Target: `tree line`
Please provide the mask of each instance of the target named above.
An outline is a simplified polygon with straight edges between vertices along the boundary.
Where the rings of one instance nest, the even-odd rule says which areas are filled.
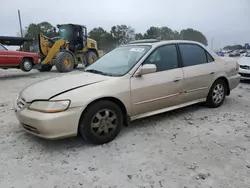
[[[225,50],[237,50],[246,49],[245,44],[244,46],[239,44],[235,44],[237,45],[228,45],[223,48]],[[247,49],[250,49],[250,46],[248,46]]]
[[[111,27],[109,31],[102,28],[103,27],[98,27],[94,28],[88,32],[88,37],[89,37],[97,41],[98,48],[103,50],[107,52],[120,45],[125,44],[129,42],[134,40],[147,39],[174,40],[190,40],[199,42],[207,46],[208,42],[204,34],[200,31],[190,28],[180,30],[182,31],[177,31],[165,26],[159,27],[152,26],[148,29],[147,29],[145,33],[137,33],[133,27],[126,25],[123,24],[119,25],[115,25]],[[48,22],[42,22],[37,24],[33,23],[26,27],[23,32],[25,37],[29,38],[33,38],[36,43],[38,38],[38,34],[41,32],[46,36],[50,38],[56,37],[59,34],[54,30],[54,26]],[[23,46],[24,50],[28,50],[29,51],[33,44],[29,43]]]

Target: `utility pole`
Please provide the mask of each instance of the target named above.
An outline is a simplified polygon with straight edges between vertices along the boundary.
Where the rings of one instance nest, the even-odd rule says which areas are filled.
[[[212,37],[211,42],[211,50],[213,50],[213,45],[214,39]]]
[[[23,36],[22,24],[21,21],[20,10],[18,10],[19,23],[20,27],[20,32],[22,38]]]

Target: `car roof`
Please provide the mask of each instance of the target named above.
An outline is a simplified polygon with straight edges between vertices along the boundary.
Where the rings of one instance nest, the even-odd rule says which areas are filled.
[[[19,46],[24,44],[24,42],[29,42],[30,40],[30,42],[34,40],[30,38],[21,37],[5,36],[0,36],[0,42],[2,45],[15,46]]]
[[[211,56],[215,59],[219,59],[221,57],[219,56],[214,52],[210,49],[206,48],[208,47],[199,42],[187,40],[158,40],[159,41],[140,43],[142,42],[136,43],[136,41],[135,41],[131,44],[127,44],[123,46],[141,46],[146,45],[150,46],[155,49],[156,48],[164,45],[171,44],[194,44],[198,45],[202,47],[208,51]]]
[[[161,46],[167,44],[172,44],[181,43],[196,44],[204,46],[200,43],[195,41],[185,40],[164,40],[152,41],[146,42],[148,41],[142,42],[140,42],[144,40],[139,40],[139,42],[133,41],[133,43],[127,44],[125,45],[149,45],[153,47]]]

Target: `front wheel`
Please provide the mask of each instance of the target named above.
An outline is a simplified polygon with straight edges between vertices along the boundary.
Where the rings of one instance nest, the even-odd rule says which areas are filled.
[[[20,66],[21,70],[25,72],[28,72],[32,69],[33,65],[32,61],[30,59],[26,58],[24,58],[21,63]]]
[[[123,115],[121,109],[115,103],[108,101],[99,101],[95,103],[94,103],[88,107],[82,116],[79,127],[79,131],[84,138],[88,141],[94,144],[99,145],[110,142],[110,141],[114,140],[119,133],[123,124]]]
[[[56,60],[55,65],[59,73],[60,72],[69,72],[73,70],[74,68],[74,64],[75,64],[73,55],[69,52],[65,51],[66,52],[59,52],[56,57]]]
[[[227,88],[225,82],[222,80],[219,80],[215,81],[211,88],[207,97],[207,101],[206,102],[207,106],[211,107],[212,108],[216,108],[222,105],[224,101],[226,96]]]

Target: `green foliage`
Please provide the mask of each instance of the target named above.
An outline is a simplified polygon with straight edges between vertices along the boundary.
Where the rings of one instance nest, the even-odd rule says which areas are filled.
[[[135,36],[135,40],[140,40],[144,39],[144,36],[140,33],[136,33]]]
[[[112,33],[107,32],[107,31],[100,27],[96,28],[95,28],[90,31],[88,35],[91,38],[97,41],[98,47],[98,48],[102,49],[106,49],[104,50],[109,51],[115,47],[114,42],[115,44],[114,39],[111,34]]]
[[[144,39],[160,39],[160,37],[161,33],[160,28],[156,27],[153,27],[153,26],[149,28],[143,36],[144,36]]]
[[[189,28],[187,29],[181,30],[180,34],[180,38],[183,40],[190,40],[199,42],[207,46],[208,44],[206,37],[199,31],[192,29],[193,28]]]
[[[179,32],[172,29],[168,27],[156,27],[152,26],[144,33],[135,33],[135,29],[130,26],[123,24],[117,25],[111,27],[110,31],[105,30],[101,27],[93,28],[88,34],[89,37],[97,41],[98,47],[106,52],[111,50],[117,46],[128,43],[133,40],[149,39],[172,40],[191,40],[200,42],[205,45],[207,45],[207,40],[205,36],[199,31],[190,28],[182,30]],[[24,36],[29,38],[33,38],[36,44],[37,43],[38,35],[41,31],[46,37],[52,38],[58,36],[58,32],[54,32],[54,26],[48,22],[45,21],[37,24],[31,23],[24,31]],[[25,50],[29,50],[31,46],[35,43],[31,44],[26,44],[24,47]]]
[[[33,39],[37,40],[38,38],[39,33],[43,33],[46,36],[50,38],[52,38],[58,35],[54,32],[54,28],[50,23],[46,22],[42,22],[37,24],[33,23],[32,23],[26,28],[25,37],[29,38],[33,38]]]
[[[228,45],[223,48],[225,50],[237,50],[244,49],[244,46],[240,45]]]
[[[29,42],[26,42],[23,46],[23,50],[28,51],[32,51],[37,52],[38,50],[37,42],[39,33],[43,33],[46,36],[50,38],[56,37],[59,34],[55,32],[54,31],[54,26],[52,25],[48,22],[40,22],[42,23],[34,24],[36,23],[32,23],[27,27],[26,27],[23,34],[24,34],[24,37],[29,38],[30,38],[34,39],[33,43]]]
[[[134,40],[135,36],[135,31],[132,27],[125,25],[118,25],[111,27],[111,31],[110,32],[113,38],[116,45],[126,44],[127,43],[133,40]]]

